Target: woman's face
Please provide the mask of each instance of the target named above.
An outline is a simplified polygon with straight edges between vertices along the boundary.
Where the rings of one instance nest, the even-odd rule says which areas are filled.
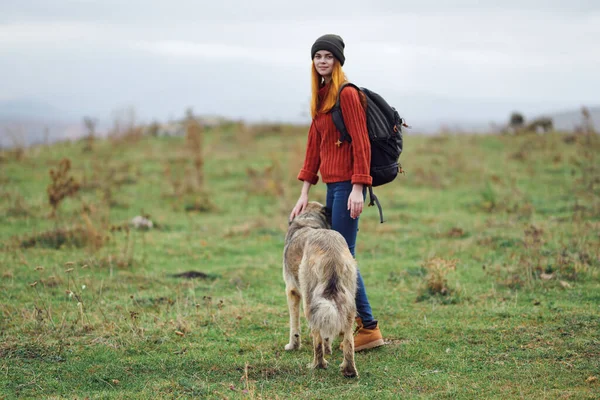
[[[321,50],[316,52],[313,60],[315,68],[320,75],[324,77],[330,77],[332,73],[333,69],[334,61],[334,57],[332,53],[325,50]]]

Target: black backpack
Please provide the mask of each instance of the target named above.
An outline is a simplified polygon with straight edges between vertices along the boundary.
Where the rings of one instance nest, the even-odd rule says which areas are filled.
[[[370,201],[369,206],[376,204],[379,210],[380,222],[384,223],[381,205],[377,197],[373,193],[372,187],[380,186],[393,181],[402,170],[398,160],[403,149],[403,141],[402,126],[408,127],[395,108],[390,106],[380,95],[365,88],[360,88],[351,83],[347,82],[340,87],[335,105],[331,110],[333,121],[340,134],[340,142],[347,141],[351,143],[352,139],[345,126],[340,105],[340,94],[344,87],[352,86],[364,94],[367,101],[366,113],[367,127],[371,148],[371,157],[370,174],[373,179],[372,184],[369,188]]]

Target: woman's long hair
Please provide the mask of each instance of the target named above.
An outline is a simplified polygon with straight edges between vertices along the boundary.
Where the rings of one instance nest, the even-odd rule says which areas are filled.
[[[337,99],[339,89],[344,82],[347,81],[347,77],[343,71],[341,65],[337,59],[334,59],[333,70],[332,69],[331,83],[327,93],[319,105],[318,91],[322,86],[323,78],[317,71],[313,63],[311,63],[312,79],[312,91],[311,106],[310,104],[312,118],[316,118],[320,114],[329,112],[335,104]]]

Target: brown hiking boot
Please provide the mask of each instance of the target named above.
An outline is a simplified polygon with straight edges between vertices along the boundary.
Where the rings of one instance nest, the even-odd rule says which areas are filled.
[[[355,352],[357,352],[377,347],[384,345],[384,341],[380,330],[377,323],[374,327],[366,328],[364,326],[361,319],[357,316],[356,321],[358,326],[357,327],[356,334],[354,338]]]
[[[385,344],[380,330],[378,324],[374,327],[368,328],[370,329],[365,328],[360,317],[356,317],[357,327],[355,331],[354,343],[355,347],[355,352],[357,352],[381,346]],[[340,349],[343,349],[343,344],[340,344]]]

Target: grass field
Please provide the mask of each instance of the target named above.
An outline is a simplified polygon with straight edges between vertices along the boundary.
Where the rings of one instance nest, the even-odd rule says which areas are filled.
[[[0,153],[0,398],[213,398],[314,399],[457,398],[598,399],[600,393],[600,138],[561,134],[513,136],[469,135],[427,137],[406,135],[402,161],[406,174],[377,190],[387,222],[380,225],[375,207],[366,208],[361,218],[357,256],[373,309],[388,345],[355,356],[360,378],[344,379],[337,368],[342,355],[335,345],[329,370],[308,370],[312,352],[303,318],[303,346],[299,352],[287,353],[288,317],[280,264],[287,219],[302,186],[295,178],[303,160],[306,128],[281,126],[248,127],[233,125],[204,132],[192,129],[186,138],[127,135],[105,139],[73,141]],[[135,230],[127,224],[136,215],[147,215],[155,223],[151,230]],[[51,168],[59,175],[50,190],[57,204],[54,216],[48,193]],[[321,182],[311,190],[311,200],[324,201],[325,187]],[[59,162],[69,158],[71,167],[58,174]],[[193,271],[195,277],[173,275]],[[80,187],[69,187],[70,176]]]

